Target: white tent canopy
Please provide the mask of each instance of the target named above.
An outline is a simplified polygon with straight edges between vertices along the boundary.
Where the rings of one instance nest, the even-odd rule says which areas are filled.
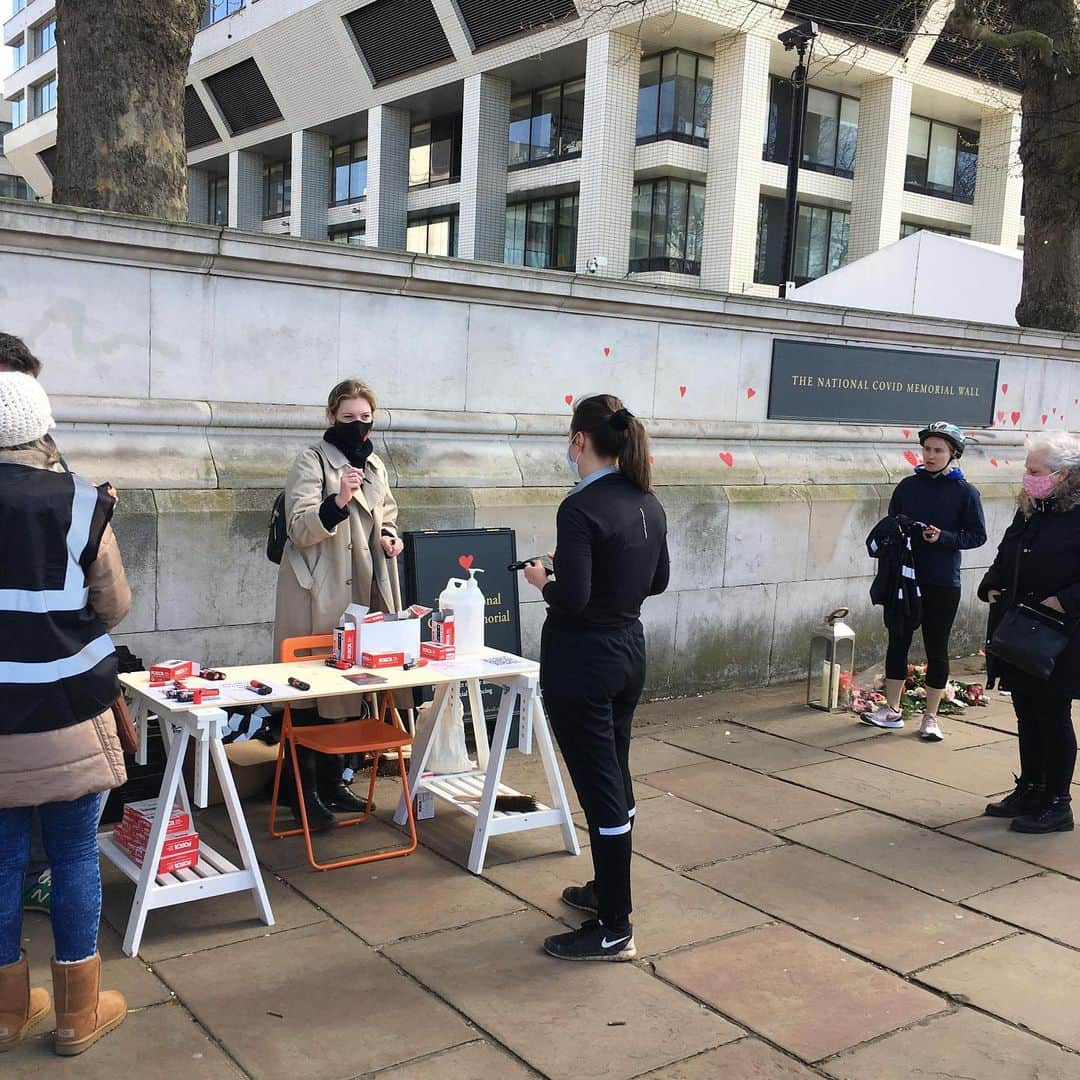
[[[1016,326],[1014,312],[1019,301],[1022,278],[1022,252],[921,230],[870,255],[846,265],[788,293],[790,299],[836,306]]]

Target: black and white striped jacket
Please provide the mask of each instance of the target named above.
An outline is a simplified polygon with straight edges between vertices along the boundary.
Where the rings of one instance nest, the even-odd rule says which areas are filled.
[[[914,523],[903,515],[887,516],[876,524],[866,539],[867,552],[878,562],[878,569],[870,590],[872,602],[884,606],[884,621],[887,628],[918,627],[921,623],[922,607],[921,594],[916,576],[911,535]]]

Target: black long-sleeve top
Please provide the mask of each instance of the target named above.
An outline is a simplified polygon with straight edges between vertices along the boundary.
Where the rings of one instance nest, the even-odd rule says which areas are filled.
[[[547,583],[542,593],[552,619],[572,625],[619,627],[638,619],[644,598],[664,592],[669,582],[669,562],[666,514],[656,496],[642,491],[621,473],[615,472],[600,478],[567,496],[557,512],[557,544],[554,560],[555,579]]]

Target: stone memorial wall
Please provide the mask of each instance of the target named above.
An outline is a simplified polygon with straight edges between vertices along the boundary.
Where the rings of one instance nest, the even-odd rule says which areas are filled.
[[[556,507],[571,483],[564,459],[570,399],[588,392],[614,391],[647,423],[653,438],[655,479],[671,525],[672,587],[646,604],[651,692],[658,695],[784,680],[804,674],[809,637],[826,610],[850,606],[860,669],[882,663],[885,646],[880,615],[867,598],[874,565],[865,553],[864,536],[884,512],[892,487],[917,461],[917,420],[949,419],[947,410],[893,425],[767,419],[774,340],[869,346],[934,355],[945,377],[952,357],[997,359],[991,427],[979,430],[962,466],[984,495],[991,542],[964,557],[965,594],[955,640],[957,653],[973,653],[981,642],[984,612],[973,590],[1012,514],[1029,432],[1080,423],[1080,341],[1056,334],[838,309],[578,277],[4,202],[0,204],[0,329],[23,336],[44,363],[43,382],[53,398],[58,442],[75,470],[121,489],[116,528],[136,599],[117,636],[146,660],[186,654],[218,665],[269,658],[276,571],[264,555],[267,514],[294,455],[322,431],[325,394],[341,377],[361,376],[380,394],[375,441],[395,485],[402,529],[513,526],[522,555],[552,548]],[[523,583],[521,607],[525,652],[536,656],[544,605]]]

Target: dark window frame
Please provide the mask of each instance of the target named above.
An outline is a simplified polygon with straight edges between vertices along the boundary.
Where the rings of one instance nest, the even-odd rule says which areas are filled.
[[[796,228],[795,245],[797,258],[799,235],[800,211],[805,208],[811,211],[822,211],[828,214],[826,234],[825,274],[846,265],[846,245],[844,257],[832,270],[828,266],[828,258],[833,235],[834,222],[836,215],[845,215],[847,219],[848,237],[848,244],[850,244],[851,211],[836,207],[830,207],[800,199],[796,207]],[[754,280],[756,284],[778,285],[780,283],[769,280],[765,273],[764,256],[761,248],[763,219],[766,215],[767,204],[772,203],[774,208],[783,209],[784,199],[780,197],[762,195],[759,199],[759,209],[756,239],[754,271]],[[797,287],[803,285],[817,278],[797,274],[793,269],[793,279]],[[778,276],[782,275],[783,268],[780,266]]]
[[[905,149],[905,167],[904,190],[936,198],[973,205],[980,144],[980,132],[919,114],[911,113],[910,120],[922,120],[930,125],[927,136],[927,157],[914,159]],[[945,189],[938,185],[931,186],[928,179],[930,154],[935,126],[953,129],[956,133],[955,148],[953,162],[953,180],[951,189]],[[957,185],[962,152],[973,157],[970,191],[958,190]],[[908,179],[913,159],[925,162],[922,181]]]
[[[426,226],[427,232],[424,252],[413,252],[413,254],[421,254],[433,257],[457,258],[459,243],[460,211],[448,212],[422,213],[406,221],[406,233],[410,229],[422,225]],[[446,255],[437,254],[433,255],[429,250],[430,244],[430,228],[432,224],[438,224],[446,220],[449,224],[448,237],[448,251]]]
[[[414,183],[409,179],[408,190],[420,190],[444,186],[460,182],[463,132],[463,117],[461,113],[449,113],[414,123],[410,127],[409,161],[411,170],[412,150],[424,145],[419,143],[414,147],[412,141],[413,133],[424,125],[428,125],[428,140],[426,145],[428,150],[427,180]],[[433,140],[435,125],[448,121],[451,127],[450,144],[450,168],[447,176],[432,180],[431,147],[436,144],[448,141],[443,138]]]
[[[20,42],[10,47],[13,56],[12,73],[16,72],[25,67],[28,61],[28,50],[27,35],[24,33]]]
[[[333,226],[329,228],[327,237],[328,241],[345,246],[366,246],[366,221],[350,223],[346,225]],[[354,243],[351,237],[362,237],[362,243]]]
[[[291,158],[287,158],[265,164],[263,170],[263,221],[289,215],[291,211]],[[281,209],[272,209],[276,205]]]
[[[641,65],[653,60],[659,60],[660,68],[660,80],[656,85],[663,86],[664,57],[682,55],[693,57],[695,61],[692,128],[698,128],[698,115],[700,103],[700,87],[704,84],[700,72],[701,60],[714,65],[713,57],[695,53],[689,50],[674,48],[651,54],[642,58]],[[661,141],[674,141],[707,148],[709,144],[708,129],[713,100],[711,90],[709,97],[709,116],[703,125],[705,132],[704,136],[698,136],[677,131],[660,131],[659,89],[655,131],[650,134],[636,134],[636,145],[647,145]],[[641,91],[640,70],[639,69],[638,92],[638,101],[640,110]],[[715,66],[713,76],[708,80],[711,87],[715,87]],[[673,112],[673,127],[677,122],[677,108]],[[676,61],[676,80],[678,76],[678,66]]]
[[[690,234],[689,223],[694,188],[700,188],[704,204],[705,185],[695,181],[674,177],[661,177],[635,182],[631,205],[636,205],[638,189],[647,186],[651,188],[650,203],[648,249],[651,253],[654,246],[656,231],[656,196],[658,185],[667,185],[667,228],[666,233],[670,233],[671,184],[686,185],[686,213],[682,224],[683,246],[683,257],[661,256],[649,256],[629,259],[629,273],[666,272],[690,276],[700,276],[701,270],[700,252],[697,260],[686,257]],[[700,238],[703,243],[704,229],[704,208]],[[632,218],[630,243],[633,244],[633,222]]]
[[[206,0],[205,6],[197,26],[196,33],[219,23],[243,10],[247,0]]]
[[[207,197],[207,216],[209,224],[220,227],[228,227],[228,198],[229,194],[228,175],[212,177],[208,180]],[[224,221],[217,220],[222,190],[224,194]]]
[[[35,60],[56,48],[56,19],[55,14],[43,22],[31,28],[33,45],[33,59]],[[51,27],[51,43],[44,48],[39,47],[42,33]]]
[[[56,110],[57,104],[57,73],[53,72],[50,77],[30,86],[31,96],[34,108],[34,119]],[[42,92],[51,86],[51,104],[48,108],[39,108]]]
[[[521,206],[525,206],[525,236],[523,245],[521,262],[510,262],[506,261],[504,244],[504,265],[517,266],[529,269],[543,269],[574,273],[576,268],[577,245],[580,207],[580,194],[576,191],[559,195],[551,195],[508,203],[507,213]],[[528,263],[528,239],[530,212],[533,207],[548,202],[554,202],[554,212],[551,228],[552,243],[549,250],[547,263],[543,266],[533,266]],[[574,204],[573,212],[574,258],[568,266],[557,266],[560,230],[563,226],[564,204],[571,200]]]
[[[353,166],[361,162],[368,163],[368,140],[364,138],[336,144],[331,147],[330,154],[330,168],[328,202],[329,207],[337,207],[355,204],[366,200],[366,194],[362,191],[358,195],[353,195]],[[345,149],[349,150],[349,170],[348,193],[347,197],[343,199],[336,199],[336,160],[338,152]],[[363,156],[357,156],[357,150],[362,144],[364,148]],[[367,173],[365,167],[365,191],[366,187]]]
[[[762,155],[764,161],[787,165],[789,149],[786,138],[781,146],[778,134],[781,129],[774,108],[779,111],[784,105],[776,100],[777,87],[784,86],[790,90],[790,80],[781,76],[770,75],[766,130]],[[804,143],[803,158],[799,168],[852,180],[854,173],[854,156],[851,169],[843,168],[837,165],[840,144],[841,122],[844,99],[860,104],[860,125],[856,125],[856,134],[861,123],[861,98],[828,89],[807,84],[807,91],[812,90],[831,95],[837,99],[836,118],[836,136],[833,142],[832,167],[808,160]],[[791,108],[789,100],[787,129],[790,136]]]
[[[575,78],[568,79],[529,91],[531,99],[529,120],[530,128],[528,147],[528,159],[522,162],[510,163],[507,171],[516,171],[545,165],[555,162],[579,159],[582,153],[581,148],[571,151],[559,150],[546,157],[533,157],[534,145],[532,133],[533,125],[539,116],[545,115],[539,112],[539,103],[541,96],[559,88],[558,136],[555,140],[561,148],[563,141],[563,132],[566,114],[565,102],[567,86],[582,83],[582,99],[584,107],[584,74]],[[583,143],[583,124],[578,140],[579,145]],[[508,145],[510,140],[508,127]]]

